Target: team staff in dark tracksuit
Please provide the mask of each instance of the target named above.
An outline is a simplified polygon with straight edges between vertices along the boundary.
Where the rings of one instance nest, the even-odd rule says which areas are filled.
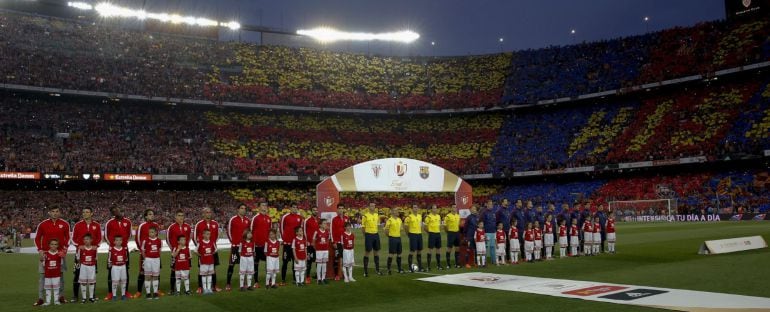
[[[463,230],[468,247],[466,252],[465,259],[466,267],[470,267],[470,263],[475,259],[475,233],[478,226],[479,217],[478,215],[477,206],[473,205],[470,209],[471,214],[466,217]]]
[[[604,247],[606,239],[606,231],[605,226],[607,218],[603,205],[599,205],[595,217],[599,217],[600,221],[601,233],[601,243],[600,247],[601,253],[604,253]]]
[[[506,237],[505,241],[508,242],[508,237],[507,236],[510,230],[511,224],[512,214],[510,205],[508,199],[503,198],[500,207],[497,208],[496,218],[498,223],[502,223],[505,234],[506,232]],[[506,258],[509,258],[510,252],[510,244],[505,244],[506,248]]]
[[[495,248],[496,250],[495,241],[495,236],[497,229],[496,225],[497,219],[494,203],[491,199],[487,201],[486,206],[480,213],[480,220],[483,221],[486,238],[487,254],[485,255],[491,259],[495,259]]]

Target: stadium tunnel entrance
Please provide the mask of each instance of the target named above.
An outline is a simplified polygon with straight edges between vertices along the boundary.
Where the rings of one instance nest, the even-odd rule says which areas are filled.
[[[341,192],[454,192],[457,209],[463,219],[470,214],[470,208],[473,203],[472,188],[470,184],[455,174],[434,164],[418,160],[406,158],[384,158],[363,162],[346,168],[322,180],[316,187],[316,198],[318,208],[323,218],[330,218],[336,215]]]

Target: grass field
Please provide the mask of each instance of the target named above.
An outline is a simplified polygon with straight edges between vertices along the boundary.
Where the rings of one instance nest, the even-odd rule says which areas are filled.
[[[618,224],[618,254],[564,259],[546,262],[482,269],[486,272],[675,288],[769,297],[768,284],[770,280],[770,249],[731,254],[705,256],[696,254],[701,242],[706,240],[755,235],[761,235],[770,242],[770,222],[722,222],[717,223],[692,223]],[[363,277],[361,267],[354,272],[358,282],[350,284],[335,281],[326,286],[313,285],[300,289],[289,286],[273,290],[258,289],[247,293],[234,292],[217,294],[213,296],[165,297],[157,301],[133,300],[126,302],[100,302],[88,305],[70,304],[42,309],[60,311],[78,311],[97,308],[101,311],[173,310],[196,311],[228,311],[245,310],[278,311],[312,310],[317,311],[488,311],[504,309],[539,311],[569,310],[574,311],[625,311],[650,310],[645,308],[519,293],[422,282],[414,280],[427,275],[413,274]],[[0,300],[3,311],[28,311],[37,296],[37,261],[35,255],[3,254],[0,258]],[[164,255],[160,289],[168,289],[168,256]],[[103,268],[98,276],[97,294],[103,297],[106,291],[106,272]],[[129,290],[136,290],[137,260],[133,254]],[[65,295],[71,296],[72,272],[65,272]],[[227,265],[218,267],[219,284],[224,287]],[[360,234],[356,250],[359,266],[363,255]],[[442,273],[459,273],[470,271],[465,269],[453,269]],[[260,284],[264,284],[264,263],[260,271]],[[220,254],[225,264],[228,251]],[[381,265],[385,265],[386,256],[382,254]],[[100,265],[105,262],[102,254]]]

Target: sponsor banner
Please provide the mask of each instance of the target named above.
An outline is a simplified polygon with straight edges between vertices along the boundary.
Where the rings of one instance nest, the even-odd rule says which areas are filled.
[[[346,169],[338,173],[333,177],[341,187],[339,191],[357,191],[361,192],[374,191],[397,192],[454,192],[458,178],[450,173],[454,177],[452,183],[445,183],[445,177],[447,173],[444,169],[433,164],[417,160],[404,158],[385,158],[357,164],[352,167],[352,175]]]
[[[443,275],[417,279],[421,281],[437,283],[534,294],[620,304],[633,305],[683,311],[700,311],[716,309],[749,310],[770,309],[770,298],[737,295],[709,292],[642,286],[545,278],[524,276],[484,273],[461,273],[463,274]]]
[[[169,181],[187,181],[188,177],[187,175],[152,175],[152,180]]]
[[[565,171],[567,173],[572,173],[587,172],[591,172],[595,171],[595,167],[593,166],[585,166],[583,167],[578,167],[566,168]]]
[[[618,168],[621,169],[641,168],[645,167],[649,167],[653,166],[653,162],[651,161],[640,161],[642,162],[622,163],[618,164]]]
[[[721,220],[730,221],[757,221],[770,220],[770,214],[762,213],[763,214],[745,213],[739,214],[720,214]]]
[[[676,165],[681,163],[680,160],[681,159],[670,159],[666,160],[656,160],[652,162],[652,165],[655,166],[659,166]]]
[[[41,176],[39,172],[0,172],[0,179],[6,179],[27,180],[38,180],[42,177]]]
[[[696,215],[660,215],[638,216],[624,216],[622,220],[629,222],[711,222],[722,221],[721,215]]]
[[[708,159],[704,156],[698,156],[696,157],[692,157],[680,158],[678,162],[678,163],[682,164],[701,163],[708,161],[706,160]]]
[[[564,169],[548,169],[542,171],[544,175],[562,174],[566,172],[566,170]]]
[[[148,174],[125,174],[109,173],[105,173],[104,176],[104,180],[113,181],[152,181],[152,175]]]
[[[206,181],[219,180],[219,176],[212,176],[208,176],[201,174],[191,174],[187,175],[187,180],[190,181]],[[217,178],[215,179],[214,177],[215,177]]]
[[[536,176],[544,174],[542,170],[537,170],[533,171],[514,172],[513,175],[513,176],[517,177],[528,176]]]
[[[767,12],[770,6],[770,1],[766,0],[725,0],[726,15],[728,19],[739,18],[749,18],[753,16],[760,16],[763,12]]]
[[[768,246],[762,236],[753,236],[749,237],[743,237],[718,240],[706,241],[700,246],[699,254],[719,254],[736,252],[757,249],[767,248]]]

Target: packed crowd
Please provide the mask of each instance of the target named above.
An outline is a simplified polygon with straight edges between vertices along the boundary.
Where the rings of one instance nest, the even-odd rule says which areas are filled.
[[[768,104],[770,97],[767,84],[749,80],[740,82],[714,84],[661,94],[627,102],[596,104],[589,107],[581,106],[571,106],[552,108],[537,108],[515,112],[508,117],[502,125],[497,143],[492,152],[493,171],[497,173],[508,173],[514,171],[542,170],[591,165],[654,160],[667,160],[685,157],[704,156],[709,160],[720,159],[727,155],[746,153],[761,155],[764,148],[770,145],[768,138]]]
[[[413,110],[496,106],[502,103],[532,103],[538,100],[578,95],[702,73],[767,60],[770,55],[770,23],[764,21],[726,22],[722,21],[703,23],[692,27],[671,29],[639,36],[566,46],[479,56],[438,58],[430,57],[382,57],[299,48],[268,46],[171,36],[122,28],[102,20],[94,23],[20,14],[2,11],[0,17],[0,82],[16,84],[163,97],[323,107],[366,108],[393,110]]]

